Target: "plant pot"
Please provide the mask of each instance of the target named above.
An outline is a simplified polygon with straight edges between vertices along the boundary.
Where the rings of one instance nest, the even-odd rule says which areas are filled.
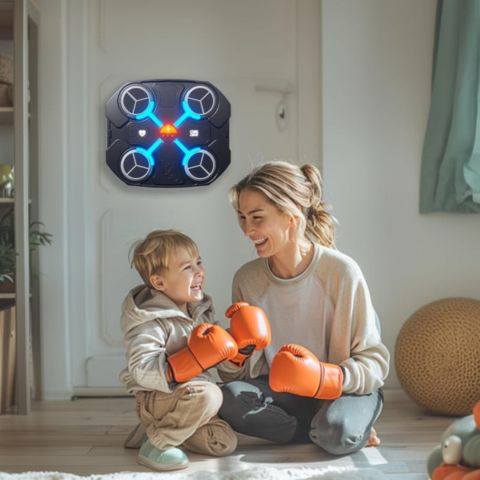
[[[14,77],[14,73],[13,60],[10,56],[0,55],[0,83],[9,84],[13,84]]]
[[[15,401],[15,375],[16,329],[16,321],[15,306],[7,308],[0,308],[0,350],[1,354],[0,359],[1,366],[0,371],[0,414],[13,413],[13,409]]]
[[[0,107],[11,107],[13,104],[13,89],[11,84],[8,84],[0,83]]]
[[[11,293],[15,293],[15,283],[11,281],[7,280],[3,281],[5,282],[0,282],[0,293],[6,294]]]

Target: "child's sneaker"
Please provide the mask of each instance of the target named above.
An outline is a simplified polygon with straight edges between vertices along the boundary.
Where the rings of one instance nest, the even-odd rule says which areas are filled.
[[[155,470],[164,471],[182,469],[188,467],[189,463],[187,455],[179,448],[172,447],[162,450],[159,449],[152,445],[148,438],[141,446],[137,459],[138,463],[139,463]]]

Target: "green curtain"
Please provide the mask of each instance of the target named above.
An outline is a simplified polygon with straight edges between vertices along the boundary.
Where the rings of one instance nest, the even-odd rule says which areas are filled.
[[[471,213],[480,212],[480,40],[480,0],[439,0],[437,10],[431,105],[423,148],[420,189],[420,213],[439,211]]]

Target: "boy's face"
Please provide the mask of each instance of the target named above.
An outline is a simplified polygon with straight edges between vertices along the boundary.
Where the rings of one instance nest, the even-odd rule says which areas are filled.
[[[178,248],[175,253],[171,256],[169,268],[160,274],[151,275],[150,279],[152,286],[166,295],[176,303],[182,309],[186,308],[186,303],[203,300],[203,285],[205,277],[205,272],[199,255],[192,256],[185,248]]]

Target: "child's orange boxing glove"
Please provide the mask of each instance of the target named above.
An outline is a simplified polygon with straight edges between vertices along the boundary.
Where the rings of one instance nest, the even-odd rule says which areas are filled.
[[[266,348],[271,343],[271,333],[269,321],[264,311],[260,307],[252,306],[245,302],[237,302],[230,306],[225,312],[225,316],[231,319],[230,324],[230,332],[237,344],[239,353],[230,361],[241,366],[244,362],[254,351]]]
[[[337,365],[331,364],[319,361],[315,355],[306,348],[302,346],[294,344],[288,344],[281,347],[273,359],[270,370],[269,379],[270,388],[274,391],[291,393],[297,395],[327,400],[339,398],[342,394],[343,376],[343,370]]]
[[[167,361],[171,372],[167,372],[167,378],[169,377],[177,382],[185,382],[197,376],[203,371],[212,367],[225,360],[234,358],[238,352],[237,346],[235,341],[229,333],[220,326],[203,323],[193,329],[187,343],[187,347],[169,356],[168,355]]]

